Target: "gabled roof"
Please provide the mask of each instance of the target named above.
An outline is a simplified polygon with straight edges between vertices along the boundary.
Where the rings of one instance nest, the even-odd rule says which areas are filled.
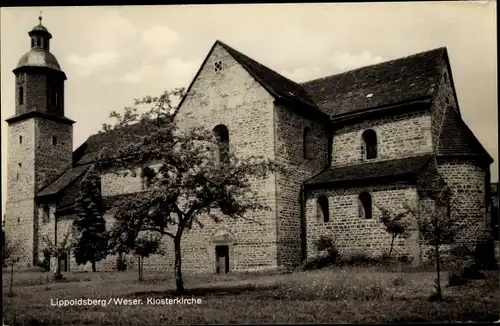
[[[331,167],[317,175],[304,182],[305,186],[319,185],[323,184],[331,186],[339,185],[347,182],[376,180],[381,178],[385,179],[396,176],[416,175],[422,171],[430,161],[432,155],[425,155],[405,158],[371,162],[363,162],[358,164],[338,167]]]
[[[440,69],[446,48],[436,49],[381,63],[364,67],[338,74],[309,81],[301,84],[319,108],[333,118],[375,107],[384,106],[432,96],[437,87],[440,75]]]
[[[217,40],[208,53],[198,71],[187,89],[186,94],[180,101],[179,106],[181,109],[182,104],[197,78],[214,48],[219,45],[225,49],[251,76],[277,100],[282,100],[287,102],[287,104],[292,104],[287,108],[295,110],[298,114],[305,115],[311,118],[320,120],[325,123],[329,123],[328,116],[318,108],[305,89],[299,84],[285,77],[244,54],[240,52],[219,40]]]
[[[446,108],[439,136],[437,151],[437,154],[442,156],[447,155],[458,156],[475,156],[485,158],[489,163],[494,162],[492,158],[484,148],[457,112],[454,109]]]
[[[137,123],[126,126],[121,130],[108,133],[99,133],[92,135],[78,148],[74,151],[73,156],[74,165],[79,165],[88,164],[94,161],[101,149],[106,148],[106,157],[112,157],[122,148],[124,144],[136,141],[142,136],[147,134],[147,131],[141,123]]]
[[[305,90],[301,85],[285,77],[273,70],[265,66],[251,58],[220,41],[217,41],[227,52],[251,74],[266,90],[276,97],[285,98],[292,102],[300,103],[309,107],[316,108],[316,105]]]

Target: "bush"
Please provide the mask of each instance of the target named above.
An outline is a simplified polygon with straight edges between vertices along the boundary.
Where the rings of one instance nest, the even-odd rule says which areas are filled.
[[[469,281],[463,276],[463,271],[459,270],[453,270],[449,272],[448,277],[448,286],[460,286],[465,284]]]
[[[489,239],[489,240],[483,243],[478,243],[475,248],[474,257],[476,264],[478,264],[478,267],[484,270],[498,270],[498,265],[495,256],[495,244],[493,239]]]
[[[480,267],[475,261],[471,260],[466,260],[461,262],[455,263],[454,268],[449,272],[448,277],[448,286],[458,286],[466,284],[470,280],[484,279],[485,277],[483,273],[481,272]]]
[[[300,269],[305,270],[309,270],[320,269],[334,264],[338,261],[340,257],[338,249],[336,247],[332,238],[327,236],[322,236],[314,242],[315,247],[320,253],[319,255],[308,259],[302,264],[300,265]]]
[[[124,259],[123,255],[119,254],[117,258],[116,269],[118,271],[125,271],[127,268],[127,264],[125,258]]]
[[[37,263],[37,266],[43,269],[44,272],[46,272],[50,271],[50,263],[51,253],[50,249],[46,248],[41,252],[43,252],[43,256],[44,258],[42,262]]]

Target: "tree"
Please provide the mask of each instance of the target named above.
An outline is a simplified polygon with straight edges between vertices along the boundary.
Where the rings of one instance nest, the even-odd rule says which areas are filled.
[[[449,245],[454,243],[458,234],[463,228],[467,227],[468,223],[459,223],[459,219],[451,213],[451,206],[452,192],[439,176],[434,175],[427,181],[425,189],[422,190],[423,198],[427,199],[416,208],[409,205],[405,206],[408,210],[416,219],[418,227],[419,233],[424,242],[433,248],[432,252],[435,263],[437,277],[436,282],[436,293],[433,298],[440,301],[443,300],[440,275],[442,260],[441,249],[443,245]]]
[[[80,234],[74,246],[74,255],[77,265],[83,265],[90,261],[92,265],[92,271],[96,273],[96,262],[106,258],[108,251],[108,236],[106,230],[106,222],[103,216],[105,210],[104,209],[102,198],[100,191],[100,176],[95,172],[95,168],[91,167],[86,173],[80,185],[80,195],[76,202],[76,218],[73,224]]]
[[[137,222],[142,223],[143,220],[148,218],[147,214],[148,208],[148,204],[147,200],[141,200],[141,197],[136,197],[135,200],[124,200],[114,215],[115,219],[115,223],[110,236],[110,247],[114,253],[121,255],[131,253],[135,254],[139,258],[138,267],[139,282],[143,280],[143,267],[144,259],[155,253],[162,254],[159,249],[161,240],[161,237],[151,235],[151,231],[148,238],[143,233],[141,237],[141,229]]]
[[[14,296],[13,287],[14,266],[19,260],[19,248],[17,244],[12,243],[6,239],[4,231],[2,229],[2,267],[6,267],[11,266],[10,284],[8,296]]]
[[[73,226],[70,226],[67,231],[63,236],[62,241],[57,241],[57,229],[55,233],[55,238],[53,242],[48,235],[43,236],[41,240],[45,243],[45,247],[42,251],[46,251],[50,252],[52,257],[57,261],[57,267],[53,271],[55,275],[55,279],[62,279],[62,276],[60,268],[59,259],[62,257],[67,256],[67,253],[70,251],[74,244],[74,242],[71,236],[73,232]]]
[[[117,173],[124,170],[133,175],[139,170],[144,178],[148,180],[149,188],[143,192],[118,201],[114,206],[117,210],[115,215],[114,234],[121,232],[131,239],[138,236],[139,232],[148,231],[173,240],[175,256],[175,272],[176,288],[178,293],[184,292],[182,273],[181,240],[186,230],[204,226],[204,217],[218,223],[223,219],[245,219],[259,223],[248,216],[248,212],[271,209],[260,201],[259,195],[252,187],[252,180],[263,179],[276,170],[276,165],[260,157],[237,158],[231,151],[225,150],[225,159],[218,162],[213,156],[216,147],[226,149],[226,144],[215,137],[211,131],[199,126],[181,130],[178,126],[175,118],[177,110],[172,104],[172,97],[183,97],[184,89],[176,89],[164,93],[158,97],[145,97],[136,101],[135,105],[150,104],[154,106],[141,114],[137,107],[125,108],[124,115],[114,112],[110,115],[117,121],[113,126],[105,124],[101,132],[128,139],[127,143],[116,151],[103,149],[95,161],[99,169],[107,170],[112,169]],[[124,219],[120,217],[125,209],[133,209],[141,212]]]
[[[387,258],[390,258],[393,250],[394,246],[395,239],[399,236],[406,238],[408,235],[408,223],[404,218],[411,213],[408,209],[397,214],[381,206],[377,206],[381,212],[381,220],[384,225],[386,230],[391,236],[391,241],[389,253]]]

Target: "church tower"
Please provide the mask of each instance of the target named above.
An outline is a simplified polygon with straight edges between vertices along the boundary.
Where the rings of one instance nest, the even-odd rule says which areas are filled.
[[[64,83],[66,76],[55,57],[50,51],[50,41],[52,36],[42,24],[42,18],[38,17],[40,22],[28,33],[31,49],[20,58],[17,67],[12,71],[15,75],[15,115],[7,119],[8,127],[8,148],[7,197],[5,217],[5,230],[7,239],[15,245],[20,259],[19,266],[31,266],[36,263],[38,254],[38,209],[35,199],[37,191],[55,179],[72,165],[73,121],[65,117],[64,98]]]

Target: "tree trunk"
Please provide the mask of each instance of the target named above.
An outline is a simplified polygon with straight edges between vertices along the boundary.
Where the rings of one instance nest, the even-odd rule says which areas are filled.
[[[9,295],[12,296],[13,296],[13,280],[14,266],[14,262],[12,262],[11,265],[11,275],[10,286],[10,290]]]
[[[177,235],[174,239],[175,259],[175,272],[176,290],[177,294],[183,294],[185,290],[184,287],[182,276],[181,261],[181,237]]]
[[[442,294],[440,280],[440,261],[439,244],[437,244],[435,245],[436,263],[437,281],[437,298],[438,300],[442,300]]]
[[[396,237],[394,236],[392,236],[391,244],[390,246],[390,250],[388,256],[389,260],[390,259],[393,249],[394,242]]]
[[[92,272],[96,272],[96,263],[93,259],[93,261],[91,261],[92,267]]]
[[[141,281],[142,281],[141,270],[141,258],[140,256],[136,256],[138,257],[137,272],[138,270],[138,280]]]

